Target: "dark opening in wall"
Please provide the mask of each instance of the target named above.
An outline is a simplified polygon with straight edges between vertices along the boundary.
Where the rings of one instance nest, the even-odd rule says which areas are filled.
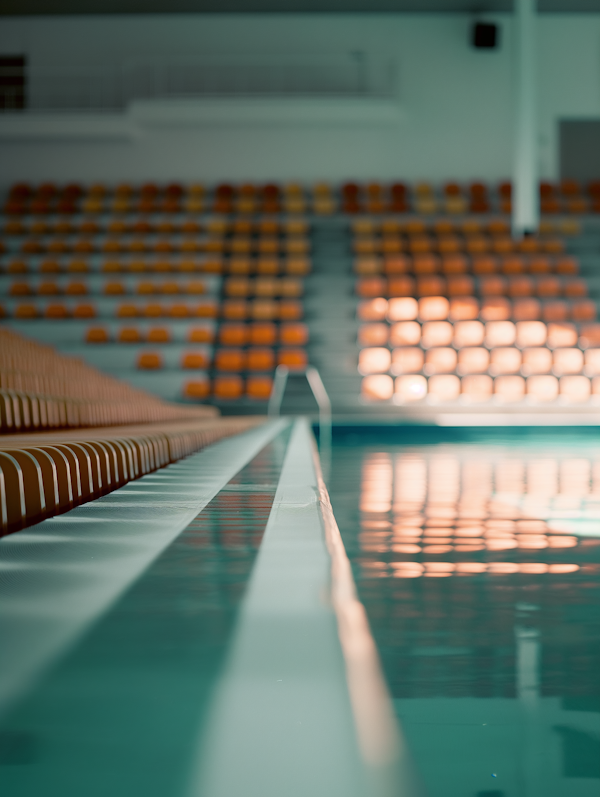
[[[8,111],[21,110],[26,107],[26,60],[25,56],[19,55],[0,55],[0,111]]]

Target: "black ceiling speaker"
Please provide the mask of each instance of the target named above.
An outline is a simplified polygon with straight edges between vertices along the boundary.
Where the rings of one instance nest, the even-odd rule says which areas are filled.
[[[499,37],[499,26],[491,23],[475,23],[472,27],[472,45],[478,49],[494,49],[498,47]]]

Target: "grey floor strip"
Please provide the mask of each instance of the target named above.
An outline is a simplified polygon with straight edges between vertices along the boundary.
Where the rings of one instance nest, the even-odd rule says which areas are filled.
[[[290,422],[283,420],[267,424],[209,447],[197,454],[129,484],[95,501],[0,540],[0,714],[25,692],[34,679],[96,619],[107,609],[156,557],[190,522],[233,476]]]
[[[189,797],[282,797],[391,797],[401,793],[409,797],[420,793],[403,750],[366,621],[357,624],[351,615],[358,608],[349,567],[342,574],[343,562],[330,524],[335,522],[314,460],[311,435],[305,420],[296,421],[269,520],[250,582],[222,680],[216,692],[213,707],[197,747],[196,765],[189,788]],[[360,675],[369,682],[361,694],[355,680]],[[364,697],[375,701],[376,706],[364,706]],[[383,755],[372,749],[382,744]],[[344,605],[350,614],[344,618]]]

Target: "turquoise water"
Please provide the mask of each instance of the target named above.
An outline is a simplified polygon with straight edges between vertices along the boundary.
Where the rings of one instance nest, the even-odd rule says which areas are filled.
[[[418,768],[431,797],[596,797],[600,792],[600,436],[593,430],[578,432],[429,431],[424,445],[419,431],[364,431],[338,435],[334,446],[330,490],[334,510],[353,569],[359,594],[365,605],[395,708]]]

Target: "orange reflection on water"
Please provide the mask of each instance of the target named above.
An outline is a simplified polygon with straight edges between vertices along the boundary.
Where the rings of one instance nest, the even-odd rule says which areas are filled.
[[[587,511],[600,513],[600,461],[583,457],[528,457],[506,456],[505,450],[486,449],[483,456],[481,448],[455,456],[451,446],[394,453],[374,452],[363,459],[360,507],[363,514],[359,542],[361,549],[369,555],[389,555],[413,560],[389,564],[396,577],[415,577],[419,575],[484,572],[496,575],[521,573],[531,575],[574,572],[575,564],[494,562],[471,562],[473,569],[429,569],[429,564],[440,565],[439,557],[447,558],[450,553],[501,558],[503,553],[515,550],[528,552],[577,548],[580,544],[579,538],[571,533],[571,521]],[[387,563],[382,563],[381,576],[386,574]],[[561,522],[565,517],[564,528],[569,530],[561,533]]]

